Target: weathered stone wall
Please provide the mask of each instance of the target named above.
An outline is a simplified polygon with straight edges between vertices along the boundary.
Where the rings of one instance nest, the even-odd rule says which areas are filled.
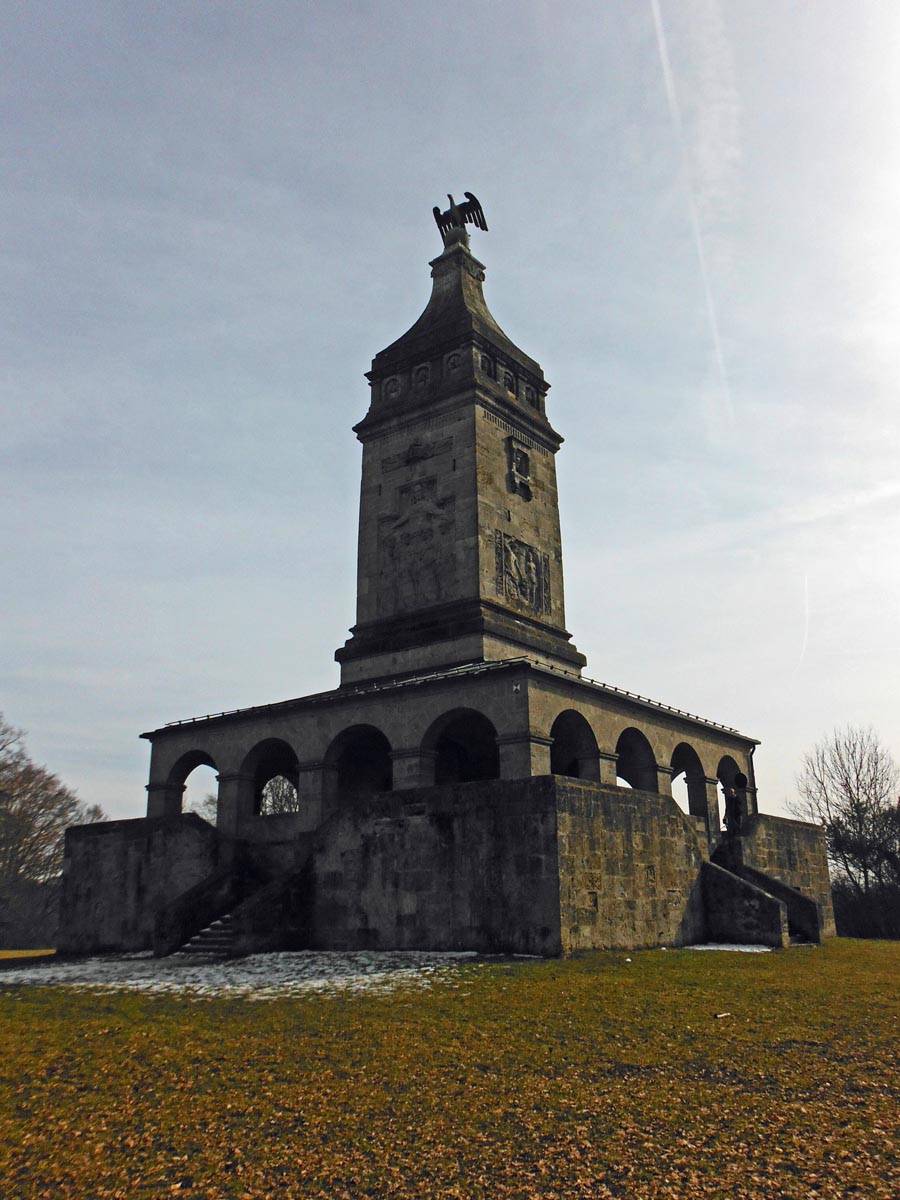
[[[703,865],[701,881],[708,940],[720,943],[753,944],[783,948],[789,945],[789,927],[786,905],[756,885],[737,876],[713,863],[708,862]]]
[[[214,829],[194,813],[175,817],[116,821],[72,828],[66,834],[64,876],[58,949],[59,953],[92,953],[106,950],[131,951],[151,948],[155,915],[171,900],[205,878],[216,869],[218,839]]]
[[[556,844],[555,780],[541,779],[460,785],[388,794],[359,808],[335,815],[315,841],[311,941],[314,946],[333,948],[399,948],[464,949],[554,955],[561,952]]]
[[[699,881],[703,856],[695,829],[671,799],[645,793],[585,785],[551,776],[536,779],[406,791],[335,816],[317,836],[314,851],[312,942],[318,946],[468,949],[549,955],[598,948],[678,944],[703,938],[704,920]]]
[[[770,815],[758,814],[745,821],[736,847],[740,863],[773,877],[809,897],[821,906],[823,921],[822,936],[829,937],[836,935],[823,828],[816,825]]]
[[[703,855],[695,827],[671,798],[634,790],[589,786],[559,779],[557,788],[561,926],[561,939],[564,952],[601,948],[631,948],[698,941],[705,937],[703,907],[699,884]]]

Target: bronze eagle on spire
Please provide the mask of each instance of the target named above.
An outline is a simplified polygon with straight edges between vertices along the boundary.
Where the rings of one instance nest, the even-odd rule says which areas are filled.
[[[472,224],[486,232],[488,228],[481,205],[477,198],[470,192],[465,192],[466,201],[460,205],[456,203],[452,195],[448,194],[450,205],[449,209],[442,213],[436,205],[433,210],[434,218],[445,244],[450,230],[454,228],[464,229],[466,223]]]

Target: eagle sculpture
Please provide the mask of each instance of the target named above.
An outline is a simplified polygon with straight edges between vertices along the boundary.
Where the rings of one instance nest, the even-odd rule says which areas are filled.
[[[452,195],[448,194],[450,205],[449,209],[442,213],[438,207],[434,207],[433,212],[436,223],[443,239],[446,244],[450,230],[454,228],[464,229],[466,223],[472,224],[486,232],[488,228],[479,200],[470,192],[465,192],[466,201],[460,205],[456,203]]]

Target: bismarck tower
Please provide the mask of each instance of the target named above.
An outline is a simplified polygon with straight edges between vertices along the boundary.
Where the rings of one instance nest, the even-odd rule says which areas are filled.
[[[374,358],[369,376],[372,398],[368,414],[354,429],[363,445],[358,564],[357,619],[352,638],[336,654],[345,684],[473,663],[523,657],[578,673],[586,661],[571,644],[565,628],[562,557],[554,457],[562,441],[547,419],[545,401],[548,388],[540,365],[513,344],[494,320],[483,298],[484,267],[471,253],[465,221],[487,228],[479,203],[467,192],[468,201],[436,215],[445,249],[432,263],[433,292],[425,311],[409,331]]]
[[[822,829],[758,813],[753,765],[754,740],[726,726],[582,676],[583,659],[566,631],[555,459],[562,440],[546,417],[547,384],[540,366],[506,337],[484,303],[484,267],[471,253],[466,225],[488,228],[478,199],[466,192],[466,202],[435,213],[444,251],[432,262],[433,295],[418,322],[372,361],[370,410],[354,429],[363,446],[356,625],[337,655],[341,686],[319,694],[179,721],[143,734],[152,746],[145,818],[80,827],[67,833],[59,949],[69,953],[153,949],[158,955],[199,944],[223,953],[310,948],[458,949],[538,954],[722,940],[786,945],[792,935],[815,941],[834,931]],[[200,765],[216,770],[216,823],[182,810],[186,779]],[[686,812],[673,799],[674,779],[683,779]],[[727,830],[722,833],[720,790],[725,793]]]

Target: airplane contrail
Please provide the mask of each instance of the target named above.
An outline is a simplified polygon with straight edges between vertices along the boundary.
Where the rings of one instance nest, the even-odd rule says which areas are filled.
[[[695,190],[685,151],[685,140],[679,104],[669,57],[659,0],[650,0],[650,4],[657,41],[661,67],[668,107],[678,144],[681,166],[694,242],[702,285],[705,297],[707,315],[716,366],[721,386],[725,409],[729,424],[733,424],[734,412],[721,342],[718,319],[710,282],[706,256],[695,196]]]

